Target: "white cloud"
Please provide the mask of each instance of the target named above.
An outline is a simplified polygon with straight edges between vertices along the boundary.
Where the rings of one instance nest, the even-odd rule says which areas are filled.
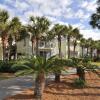
[[[18,9],[23,11],[27,9],[28,7],[29,9],[29,5],[25,2],[22,2],[16,1],[15,7]]]
[[[3,0],[6,1],[2,4],[0,4],[0,8],[8,10],[8,11],[10,14],[10,19],[14,16],[19,16],[19,17],[23,24],[27,24],[28,21],[30,16],[43,16],[43,15],[47,17],[53,24],[58,23],[66,25],[68,25],[67,21],[68,21],[70,25],[70,23],[74,23],[71,25],[74,27],[78,27],[84,35],[85,37],[89,37],[90,36],[94,38],[95,39],[100,39],[100,36],[98,31],[87,30],[83,30],[84,28],[88,29],[87,25],[86,25],[88,21],[89,21],[89,18],[91,15],[95,10],[97,6],[96,3],[97,0],[78,0],[77,4],[76,5],[76,0]],[[86,24],[85,23],[86,21]]]
[[[27,0],[28,3],[30,3],[30,5],[34,7],[35,5],[39,6],[37,7],[37,11],[39,11],[43,13],[44,15],[57,16],[61,16],[63,12],[64,10],[64,13],[67,9],[66,6],[67,8],[70,4],[71,6],[72,0],[62,0],[64,1],[60,0],[47,0],[49,1],[45,0]]]
[[[24,17],[28,19],[30,16],[42,16],[44,15],[40,12],[34,11],[28,11],[24,13]]]
[[[75,17],[80,18],[84,18],[84,11],[80,9],[80,11],[79,9],[75,15]]]
[[[0,4],[0,9],[4,9],[7,10],[8,8],[6,5]]]
[[[15,16],[15,12],[12,8],[11,10],[7,5],[0,4],[0,9],[7,10],[10,16],[10,19]]]
[[[87,11],[94,12],[95,11],[97,6],[96,1],[98,0],[91,0],[93,1],[88,2],[90,1],[83,1],[80,6],[82,8],[86,9]]]
[[[100,39],[100,35],[99,31],[91,30],[80,30],[80,31],[83,35],[85,38],[90,38],[90,37],[94,39],[95,40],[99,40]]]
[[[70,8],[66,8],[68,9],[65,9],[62,11],[63,15],[61,15],[65,18],[70,18],[70,19],[76,16],[74,16],[74,11]]]
[[[81,30],[85,28],[85,26],[83,24],[79,23],[71,25],[75,28],[76,27]]]

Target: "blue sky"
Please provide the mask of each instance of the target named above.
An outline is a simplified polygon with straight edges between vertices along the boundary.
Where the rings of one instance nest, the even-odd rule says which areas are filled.
[[[72,27],[78,27],[80,30],[81,34],[83,34],[85,38],[87,38],[91,37],[96,40],[99,39],[100,39],[100,33],[98,29],[92,29],[92,28],[89,24],[91,14],[94,12],[95,12],[97,6],[96,4],[96,0],[0,0],[0,7],[1,9],[5,9],[9,12],[10,16],[10,19],[15,16],[18,16],[23,24],[25,24],[29,23],[28,18],[29,20],[29,16],[46,16],[53,24],[58,23],[67,25],[70,24],[74,26]]]

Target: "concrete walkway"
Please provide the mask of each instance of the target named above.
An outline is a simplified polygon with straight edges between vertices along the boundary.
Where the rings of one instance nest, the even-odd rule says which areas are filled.
[[[30,76],[22,76],[24,77],[19,77],[5,80],[1,80],[0,83],[0,100],[3,100],[5,97],[17,94],[22,92],[22,90],[33,86],[34,83],[32,82],[34,82],[32,77]]]

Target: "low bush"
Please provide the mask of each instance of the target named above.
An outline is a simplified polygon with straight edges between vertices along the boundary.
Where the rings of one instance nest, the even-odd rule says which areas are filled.
[[[86,82],[83,80],[79,78],[76,78],[74,81],[74,86],[80,88],[84,88],[86,86]]]
[[[0,72],[1,72],[14,73],[16,71],[14,70],[13,70],[11,66],[16,62],[14,61],[0,61]]]

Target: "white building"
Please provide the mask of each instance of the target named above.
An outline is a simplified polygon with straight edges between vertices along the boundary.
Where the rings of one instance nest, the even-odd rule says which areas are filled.
[[[53,40],[48,42],[42,41],[39,42],[39,54],[48,58],[49,57],[55,55],[57,55],[59,51],[58,50],[58,42],[56,38],[54,39]],[[26,45],[24,45],[24,40],[21,41],[17,43],[17,52],[20,53],[27,55],[30,55],[28,56],[32,55],[32,45],[29,37],[27,38],[26,39]],[[63,38],[61,43],[62,43],[61,47],[62,45],[61,49],[62,55],[63,58],[67,58],[67,43],[66,38]],[[76,47],[75,57],[76,56],[80,56],[81,50],[80,45],[79,47],[79,43]],[[71,54],[69,55],[73,56],[74,55],[73,52],[73,46],[72,41],[70,45],[70,50]],[[34,46],[34,55],[35,53],[35,44]]]

